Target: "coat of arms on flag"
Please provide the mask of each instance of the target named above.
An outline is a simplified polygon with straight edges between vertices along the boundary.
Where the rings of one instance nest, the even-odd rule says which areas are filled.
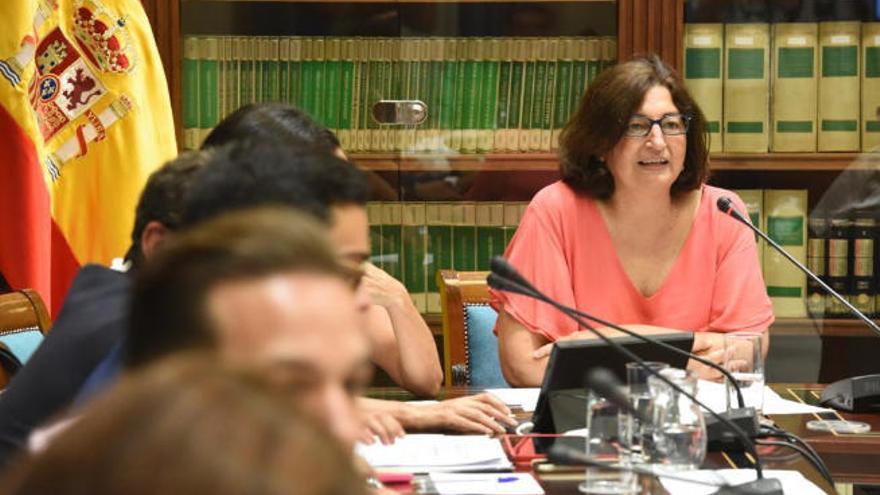
[[[13,287],[35,287],[55,309],[75,269],[86,262],[108,263],[125,252],[137,197],[148,174],[177,153],[167,85],[147,18],[138,0],[24,0],[0,5],[5,30],[0,36],[0,107],[0,128],[11,130],[0,137],[8,149],[19,149],[7,172],[11,180],[0,181],[0,207],[0,228],[3,239],[21,239],[0,244],[0,270]],[[25,216],[13,212],[30,208]]]

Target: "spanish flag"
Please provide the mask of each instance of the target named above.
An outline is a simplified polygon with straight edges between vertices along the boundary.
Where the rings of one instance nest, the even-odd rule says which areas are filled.
[[[86,263],[109,264],[113,258],[122,256],[128,247],[136,202],[148,175],[177,152],[171,109],[165,76],[148,21],[139,0],[3,0],[0,7],[0,147],[0,273],[12,288],[36,288],[55,316],[77,268]]]

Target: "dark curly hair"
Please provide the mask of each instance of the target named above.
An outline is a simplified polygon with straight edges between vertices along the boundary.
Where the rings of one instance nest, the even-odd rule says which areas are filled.
[[[652,87],[662,86],[668,89],[679,112],[690,117],[684,168],[671,187],[670,195],[674,198],[685,192],[697,189],[705,182],[709,175],[707,126],[704,115],[685,87],[679,75],[655,54],[621,63],[602,73],[588,89],[581,101],[578,110],[569,121],[560,136],[560,173],[562,180],[576,191],[598,199],[609,199],[615,190],[613,177],[602,159],[624,135],[625,128],[630,118],[640,107],[645,95]]]

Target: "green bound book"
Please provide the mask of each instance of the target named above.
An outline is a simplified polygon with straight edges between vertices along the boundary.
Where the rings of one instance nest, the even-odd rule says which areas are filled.
[[[615,37],[606,36],[601,39],[602,49],[601,70],[605,70],[615,65],[617,61],[617,41]]]
[[[589,86],[598,76],[602,69],[602,42],[601,38],[591,37],[587,39],[586,50],[587,72],[587,86]]]
[[[571,93],[574,41],[569,38],[565,38],[558,41],[556,54],[557,66],[555,94],[553,101],[553,121],[551,137],[551,150],[556,151],[559,146],[559,136],[567,121],[570,115],[571,101],[570,103]]]
[[[487,202],[482,202],[476,204],[476,213],[477,257],[476,262],[478,270],[489,270],[491,258],[502,255],[506,246],[504,233],[504,207],[503,203]]]
[[[820,67],[818,115],[818,151],[858,151],[860,147],[859,123],[860,119],[860,83],[859,48],[861,37],[859,22],[819,22]]]
[[[577,38],[573,41],[572,56],[573,60],[572,65],[572,79],[569,97],[569,115],[573,115],[577,110],[581,100],[587,88],[587,65],[588,41],[586,38]]]
[[[182,75],[182,123],[184,139],[184,149],[194,150],[198,149],[200,142],[200,132],[199,111],[200,107],[199,90],[199,62],[200,56],[199,39],[194,36],[185,36],[183,44]]]
[[[254,64],[251,39],[248,37],[236,37],[236,52],[240,58],[239,71],[239,82],[240,102],[242,106],[253,102],[253,93],[254,83],[253,79],[254,69]]]
[[[219,122],[218,65],[218,38],[214,37],[199,38],[199,98],[200,102],[199,113],[199,147],[204,139]]]
[[[342,84],[342,63],[341,56],[342,46],[340,38],[335,37],[326,39],[325,48],[325,70],[324,74],[325,84],[324,111],[325,127],[337,133],[340,127],[339,123],[340,117],[340,105],[342,98],[341,86]]]
[[[533,106],[536,83],[536,76],[537,62],[539,54],[539,43],[533,40],[527,40],[524,45],[525,47],[525,59],[523,77],[523,82],[520,117],[520,124],[518,132],[517,145],[517,149],[522,152],[530,152],[529,141],[530,134],[533,130]]]
[[[801,263],[806,263],[806,232],[807,190],[764,190],[765,223],[768,235]],[[806,276],[794,265],[773,249],[764,249],[764,278],[776,317],[805,317]]]
[[[686,86],[704,114],[710,141],[710,152],[721,152],[723,148],[722,129],[723,107],[723,55],[724,25],[716,23],[705,24],[685,24],[684,73]]]
[[[383,206],[383,202],[367,202],[367,213],[369,225],[369,231],[371,250],[371,262],[379,268],[384,269],[382,254],[383,239],[382,236]]]
[[[476,271],[476,203],[472,202],[457,202],[452,205],[452,227],[453,249],[453,269],[460,271]]]
[[[440,202],[428,202],[426,206],[426,220],[428,232],[427,259],[427,285],[428,289],[427,300],[427,312],[432,313],[438,313],[442,312],[439,290],[436,281],[436,274],[438,270],[453,268],[452,256],[453,252],[452,229],[452,203]]]
[[[369,102],[369,85],[372,77],[371,72],[373,64],[370,61],[370,52],[372,45],[372,40],[365,38],[359,38],[356,49],[357,57],[358,92],[355,104],[356,122],[356,127],[353,138],[354,146],[354,150],[360,152],[369,151],[369,141],[370,143],[369,130],[370,111]]]
[[[483,41],[479,39],[468,39],[465,41],[466,47],[466,58],[464,62],[464,76],[462,88],[460,93],[463,111],[462,124],[462,138],[460,150],[463,153],[475,153],[477,149],[477,133],[480,108],[481,87],[482,83],[480,79],[484,59],[483,46]]]
[[[313,84],[315,65],[313,51],[314,41],[314,37],[304,37],[302,40],[302,57],[301,68],[300,97],[299,108],[314,119],[314,91]]]
[[[312,116],[316,121],[322,125],[327,126],[328,120],[327,110],[328,90],[327,60],[326,55],[326,40],[322,37],[318,37],[313,40],[312,49],[312,80],[310,84],[310,89],[313,93],[312,102]]]
[[[769,24],[727,24],[725,28],[724,113],[723,119],[724,125],[723,147],[725,152],[767,152],[769,144]]]
[[[503,202],[503,221],[504,243],[505,248],[510,242],[518,226],[520,218],[520,202]]]
[[[880,151],[880,22],[871,22],[862,24],[862,36],[863,66],[861,84],[862,106],[862,151]]]
[[[494,150],[494,132],[496,125],[496,114],[499,97],[499,76],[501,53],[501,44],[499,39],[486,39],[482,41],[483,60],[481,64],[479,111],[476,152],[487,153]]]
[[[290,90],[289,86],[290,82],[289,72],[290,66],[290,37],[283,37],[278,39],[278,85],[279,101],[290,105]]]
[[[401,282],[403,281],[402,272],[402,204],[399,202],[384,202],[382,206],[382,267],[384,271]]]
[[[817,136],[816,127],[818,90],[817,85],[818,58],[816,54],[818,31],[818,25],[814,23],[782,23],[773,25],[772,89],[771,128],[771,152],[816,152]]]
[[[281,101],[280,82],[279,83],[280,69],[279,39],[275,37],[264,39],[263,44],[265,50],[264,73],[264,101],[268,101],[277,102]]]
[[[290,58],[288,64],[288,77],[289,81],[288,86],[288,93],[289,91],[288,101],[293,105],[301,109],[302,95],[302,77],[303,55],[303,39],[300,37],[292,37],[290,43]]]
[[[493,135],[493,150],[500,153],[506,151],[506,145],[504,141],[505,132],[509,129],[508,118],[510,106],[511,80],[513,60],[512,53],[514,44],[512,39],[500,39],[499,60],[498,94]]]
[[[442,66],[441,95],[439,111],[439,138],[441,146],[448,150],[455,150],[452,130],[455,124],[457,68],[457,40],[451,38],[443,39],[442,52]]]
[[[432,149],[431,143],[432,115],[434,107],[431,97],[432,75],[431,71],[432,57],[432,40],[426,38],[415,40],[416,77],[414,93],[414,98],[425,103],[428,109],[428,113],[423,123],[415,127],[413,138],[410,149],[414,151],[424,152]]]
[[[544,108],[550,62],[547,57],[549,39],[541,39],[533,43],[536,45],[536,57],[534,81],[534,87],[530,106],[531,110],[530,124],[528,132],[528,151],[539,151],[542,149],[544,121]]]
[[[425,151],[438,151],[443,149],[443,143],[441,140],[441,126],[440,119],[442,108],[442,99],[444,79],[444,61],[443,57],[444,49],[444,42],[442,38],[433,38],[428,41],[429,47],[429,99],[426,103],[428,104],[428,135],[427,142],[425,146]]]
[[[545,52],[546,72],[543,100],[541,115],[541,140],[539,146],[539,151],[550,152],[552,144],[553,113],[555,108],[555,103],[558,65],[557,54],[559,43],[559,39],[553,38],[548,40],[547,47]]]
[[[219,36],[217,40],[218,53],[217,58],[217,79],[218,111],[218,122],[224,118],[228,113],[227,75],[229,62],[226,50],[225,37]]]
[[[370,41],[368,94],[367,95],[365,113],[367,128],[364,151],[373,152],[381,151],[381,146],[379,130],[379,125],[372,117],[372,108],[378,101],[382,99],[386,77],[386,65],[383,58],[385,54],[385,44],[384,39],[377,38]]]
[[[522,124],[522,113],[524,93],[524,77],[526,65],[526,42],[522,39],[514,39],[512,43],[512,51],[511,56],[512,60],[511,69],[507,125],[502,134],[500,152],[514,152],[519,150],[519,135]]]
[[[406,67],[409,63],[409,48],[408,39],[393,38],[387,41],[388,57],[390,61],[391,72],[389,92],[384,95],[386,99],[397,100],[403,99],[404,89],[406,85]],[[402,139],[402,126],[398,125],[394,125],[386,130],[387,138],[386,151],[400,151]]]
[[[252,57],[254,61],[254,70],[253,74],[254,80],[254,84],[253,93],[255,102],[260,102],[265,101],[264,82],[265,77],[264,66],[264,62],[266,58],[266,51],[263,42],[263,37],[257,36],[250,38]]]
[[[426,221],[426,204],[422,202],[405,202],[403,206],[402,250],[403,266],[403,283],[410,295],[416,308],[422,313],[427,312],[426,254],[428,237]]]
[[[349,38],[341,41],[340,82],[339,91],[340,95],[338,128],[337,133],[342,148],[347,150],[351,143],[351,138],[354,118],[356,73],[355,58],[355,47],[353,39]]]

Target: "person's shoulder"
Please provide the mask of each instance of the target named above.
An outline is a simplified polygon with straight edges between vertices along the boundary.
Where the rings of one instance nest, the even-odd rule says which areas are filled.
[[[590,199],[580,195],[568,185],[560,180],[545,187],[536,193],[531,202],[532,207],[544,208],[552,210],[568,211],[579,202],[588,201]]]

